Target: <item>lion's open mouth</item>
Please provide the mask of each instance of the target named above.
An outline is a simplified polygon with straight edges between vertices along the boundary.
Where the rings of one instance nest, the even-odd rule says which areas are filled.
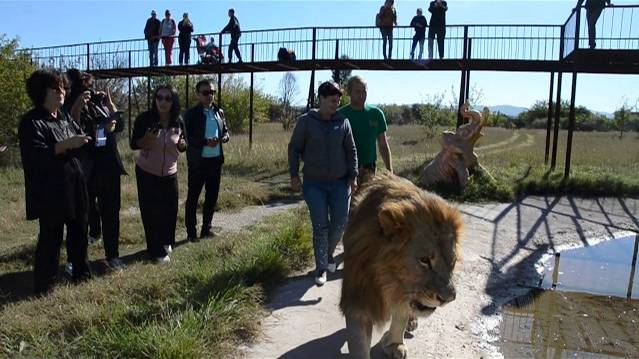
[[[425,305],[420,302],[416,300],[414,300],[410,302],[410,305],[412,309],[420,312],[433,312],[436,308],[437,307],[433,307],[426,305]]]

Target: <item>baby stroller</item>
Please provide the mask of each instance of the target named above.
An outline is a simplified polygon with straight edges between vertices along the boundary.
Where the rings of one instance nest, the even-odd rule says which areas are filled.
[[[205,35],[200,35],[196,37],[196,47],[198,54],[200,57],[198,64],[217,64],[223,61],[223,55],[219,47],[215,45],[213,36],[210,38],[210,42],[208,44]]]

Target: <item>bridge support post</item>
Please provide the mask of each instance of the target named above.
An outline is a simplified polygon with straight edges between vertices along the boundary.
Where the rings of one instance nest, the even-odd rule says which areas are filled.
[[[187,109],[189,108],[189,94],[190,90],[189,79],[189,74],[186,74],[185,87],[185,104],[184,108]]]
[[[573,71],[572,75],[571,98],[569,114],[569,121],[567,142],[564,174],[564,178],[568,178],[570,174],[571,157],[572,147],[572,143],[573,135],[575,124],[575,103],[577,80],[578,75],[576,71]]]
[[[132,108],[131,104],[132,88],[132,79],[130,76],[128,79],[128,137],[129,141],[131,140],[132,132]]]
[[[545,154],[544,161],[544,165],[548,164],[550,145],[550,138],[552,123],[553,108],[553,104],[552,99],[554,90],[553,85],[554,87],[554,70],[550,75],[550,80],[548,104],[548,111],[546,131]]]
[[[147,76],[147,110],[150,110],[151,106],[151,77],[149,76]]]
[[[468,27],[464,25],[464,34],[463,51],[461,65],[461,72],[460,89],[458,101],[458,110],[463,105],[464,101],[467,97],[466,90],[467,82],[466,78],[467,74],[467,70],[468,64],[466,60],[468,53]],[[459,128],[463,123],[463,119],[461,113],[457,110],[457,120],[456,127]]]
[[[558,137],[560,123],[561,105],[561,99],[562,77],[563,73],[560,71],[558,72],[557,89],[557,93],[555,107],[555,114],[554,112],[555,117],[553,139],[552,153],[551,160],[551,170],[554,170],[556,165],[558,139]]]
[[[252,149],[253,135],[254,110],[254,73],[255,72],[251,71],[250,76],[250,81],[249,116],[249,150]],[[254,44],[251,44],[251,63],[254,63]]]

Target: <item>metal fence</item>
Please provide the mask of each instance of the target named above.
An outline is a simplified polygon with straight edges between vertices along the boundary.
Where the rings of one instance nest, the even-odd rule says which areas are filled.
[[[558,61],[563,59],[561,52],[562,41],[565,57],[575,50],[588,47],[588,31],[586,9],[576,7],[563,25],[447,25],[444,46],[444,59],[463,59],[465,43],[471,45],[468,54],[471,59],[492,60]],[[298,60],[328,60],[345,57],[355,60],[383,60],[380,29],[370,26],[355,27],[303,27],[244,31],[240,39],[239,48],[244,61],[257,63],[277,61],[278,50],[283,47],[294,51]],[[77,68],[88,70],[128,68],[144,68],[149,66],[148,42],[144,39],[134,39],[26,49],[18,50],[29,53],[36,65],[62,69]],[[597,49],[639,50],[639,11],[639,5],[606,7],[597,22]],[[393,28],[393,49],[392,58],[398,60],[409,60],[414,33],[414,29],[405,25]],[[228,44],[230,40],[230,34],[208,33],[203,34],[207,40],[219,46],[227,59]],[[196,64],[200,58],[195,41],[192,41],[189,51],[191,64]],[[178,64],[179,44],[175,40],[172,48],[173,66]],[[158,54],[159,66],[166,66],[164,48],[160,42]],[[424,45],[424,58],[428,58],[428,38]],[[437,58],[437,44],[435,40],[433,52]]]

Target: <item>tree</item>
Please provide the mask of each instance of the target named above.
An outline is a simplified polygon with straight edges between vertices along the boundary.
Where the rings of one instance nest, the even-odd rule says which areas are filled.
[[[280,81],[279,85],[280,95],[280,100],[282,108],[282,123],[284,130],[288,131],[294,121],[294,115],[292,110],[292,103],[294,103],[298,93],[299,89],[295,75],[291,72],[286,72]]]
[[[16,39],[8,40],[3,33],[0,37],[0,75],[0,145],[8,143],[15,143],[17,140],[17,132],[20,116],[29,110],[32,106],[25,87],[26,80],[35,69],[29,54],[25,52],[17,52],[18,42]]]

